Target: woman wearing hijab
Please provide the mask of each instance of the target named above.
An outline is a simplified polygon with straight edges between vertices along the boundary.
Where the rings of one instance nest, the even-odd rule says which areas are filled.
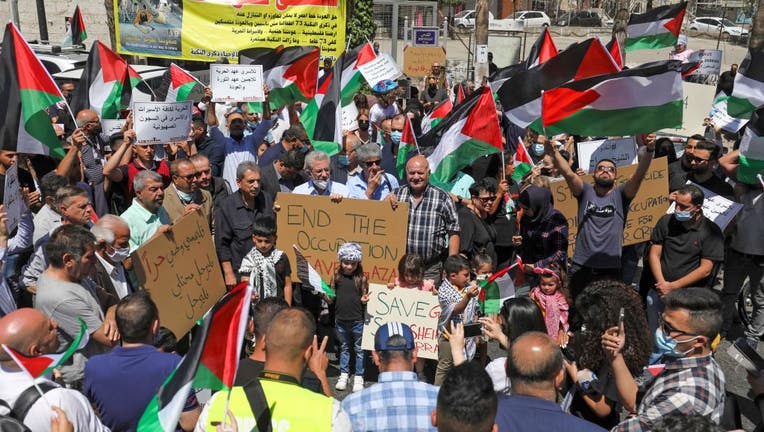
[[[565,216],[553,207],[552,193],[550,189],[531,185],[522,191],[518,200],[518,206],[523,212],[520,224],[520,236],[513,237],[513,243],[517,248],[524,264],[527,282],[532,287],[538,284],[537,276],[534,272],[534,267],[545,268],[555,262],[563,269],[567,269],[568,232],[569,226]]]

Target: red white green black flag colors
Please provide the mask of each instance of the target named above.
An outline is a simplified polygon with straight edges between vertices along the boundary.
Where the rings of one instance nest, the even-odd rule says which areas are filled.
[[[65,352],[59,353],[45,354],[33,357],[27,357],[6,345],[1,346],[11,358],[33,379],[52,373],[54,369],[65,363],[75,352],[85,347],[89,339],[87,330],[87,326],[83,320],[79,318],[80,328],[78,333],[70,343]]]
[[[523,264],[521,258],[518,256],[515,262],[509,266],[494,273],[486,279],[480,282],[481,290],[479,296],[479,303],[480,311],[485,314],[497,314],[500,312],[502,299],[508,298],[515,295],[515,286],[513,278],[510,271],[517,267],[519,272],[523,273]],[[514,275],[518,275],[515,271]]]
[[[735,77],[733,90],[732,94],[727,101],[727,110],[729,114],[734,117],[747,118],[754,111],[764,106],[764,51],[753,52],[750,48],[745,58],[741,63],[737,73]]]
[[[687,1],[676,4],[656,7],[643,14],[631,14],[627,29],[627,38],[624,44],[626,52],[643,49],[654,49],[671,47],[676,44],[682,25],[686,11]]]
[[[85,25],[79,6],[76,6],[74,13],[71,19],[70,26],[70,32],[72,45],[83,45],[85,40],[87,39],[87,33],[85,27]]]
[[[165,98],[165,102],[180,102],[190,100],[200,100],[204,93],[204,86],[194,77],[190,73],[176,65],[175,63],[171,63],[169,68],[165,74],[162,86],[165,85],[164,81],[168,81],[167,86],[167,94]]]
[[[263,78],[265,83],[270,89],[269,99],[271,108],[276,109],[298,101],[308,102],[315,96],[317,87],[319,58],[320,51],[318,47],[304,46],[286,47],[280,46],[274,49],[270,48],[250,48],[239,52],[239,64],[259,64],[263,66]]]
[[[17,29],[12,23],[7,23],[0,56],[0,94],[2,101],[0,105],[0,137],[2,149],[26,153],[53,155],[63,159],[64,152],[46,110],[50,106],[64,100],[59,89],[47,71],[42,65]]]
[[[752,115],[741,140],[739,151],[739,163],[737,173],[737,179],[742,182],[749,184],[754,184],[761,183],[764,188],[764,181],[761,176],[764,176],[764,114],[760,111],[756,111]]]
[[[252,290],[252,286],[243,282],[224,295],[205,315],[188,352],[173,372],[165,381],[142,415],[138,425],[138,430],[149,432],[174,431],[190,391],[194,388],[203,388],[215,390],[227,390],[232,388],[245,334]]]

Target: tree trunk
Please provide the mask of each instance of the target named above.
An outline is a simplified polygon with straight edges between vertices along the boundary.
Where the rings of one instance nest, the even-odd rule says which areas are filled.
[[[626,65],[626,53],[624,45],[627,38],[627,27],[630,14],[628,8],[629,3],[628,0],[618,0],[616,3],[616,12],[614,18],[614,24],[612,32],[612,37],[616,39],[619,45],[622,56],[622,64]]]
[[[752,27],[749,42],[749,49],[752,51],[761,51],[764,47],[764,0],[758,0],[758,7],[752,21]]]
[[[489,17],[488,0],[477,0],[476,5],[475,28],[476,45],[479,46],[488,44],[488,35]],[[488,76],[488,63],[479,63],[475,62],[475,83],[482,83],[484,79]]]
[[[104,4],[106,12],[107,20],[107,26],[109,30],[109,33],[111,48],[116,51],[117,47],[116,44],[115,25],[114,4],[114,0],[104,0]]]

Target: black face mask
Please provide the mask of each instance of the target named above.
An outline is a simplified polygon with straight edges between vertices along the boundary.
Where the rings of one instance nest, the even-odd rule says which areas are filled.
[[[369,127],[369,122],[367,121],[359,121],[358,124],[359,128],[363,130],[367,130]]]
[[[230,132],[230,137],[238,141],[242,139],[244,135],[244,131],[243,130],[235,129],[231,129]]]

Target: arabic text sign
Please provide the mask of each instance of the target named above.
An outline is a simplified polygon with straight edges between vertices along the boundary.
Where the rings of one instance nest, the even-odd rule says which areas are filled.
[[[193,326],[225,292],[225,285],[212,238],[207,222],[200,212],[192,212],[174,224],[170,233],[158,236],[145,243],[132,254],[136,274],[140,285],[150,292],[159,310],[163,326],[168,327],[179,338],[186,334]]]
[[[403,72],[408,76],[413,77],[424,77],[431,73],[433,63],[445,64],[446,60],[446,53],[444,48],[440,47],[410,47],[406,46],[404,50]]]
[[[395,61],[388,55],[384,53],[379,53],[375,59],[362,65],[358,66],[358,68],[364,78],[372,87],[380,81],[388,79],[394,80],[401,76],[402,74]]]
[[[722,54],[722,50],[706,49],[702,49],[692,53],[689,59],[690,62],[700,62],[700,66],[690,74],[692,75],[719,75],[721,70]]]
[[[263,85],[263,72],[262,65],[230,65],[214,64],[210,66],[210,85],[212,92],[214,102],[261,102],[265,100]]]
[[[367,350],[374,350],[374,338],[377,330],[380,326],[389,322],[401,322],[411,327],[414,336],[419,358],[438,359],[438,340],[437,325],[440,314],[440,307],[437,296],[430,292],[414,289],[397,287],[392,290],[381,284],[370,284],[369,289],[370,298],[367,307],[362,342],[362,349]]]
[[[703,215],[718,225],[723,232],[728,225],[737,214],[743,207],[743,204],[734,202],[705,188],[688,180],[688,184],[693,184],[702,190],[705,196],[702,208]],[[675,203],[672,203],[667,212],[667,214],[675,212]]]
[[[632,137],[625,138],[609,139],[583,142],[577,143],[579,167],[586,172],[590,172],[595,166],[597,162],[603,159],[609,159],[615,162],[617,166],[627,166],[636,163],[637,159],[637,147],[635,139]]]
[[[363,268],[370,282],[384,283],[393,282],[397,274],[397,264],[406,251],[406,244],[408,221],[408,204],[402,203],[394,211],[388,202],[350,199],[346,198],[339,203],[333,202],[328,196],[310,196],[279,192],[275,201],[281,206],[277,216],[278,235],[277,247],[285,252],[292,263],[296,263],[294,251],[292,245],[296,245],[309,262],[318,272],[325,281],[329,281],[337,269],[338,263],[337,252],[339,247],[346,242],[356,242],[361,245],[363,256]],[[292,264],[292,279],[300,281],[296,274],[297,266]]]
[[[413,46],[437,46],[438,42],[439,28],[437,27],[413,27]]]
[[[7,169],[5,178],[3,206],[6,213],[7,219],[6,225],[9,236],[18,225],[21,218],[23,198],[21,191],[21,187],[18,176],[18,167],[16,161]]]
[[[156,144],[184,141],[188,141],[191,124],[191,113],[192,101],[184,102],[134,102],[133,110],[134,126],[137,139],[135,143],[139,145]]]

